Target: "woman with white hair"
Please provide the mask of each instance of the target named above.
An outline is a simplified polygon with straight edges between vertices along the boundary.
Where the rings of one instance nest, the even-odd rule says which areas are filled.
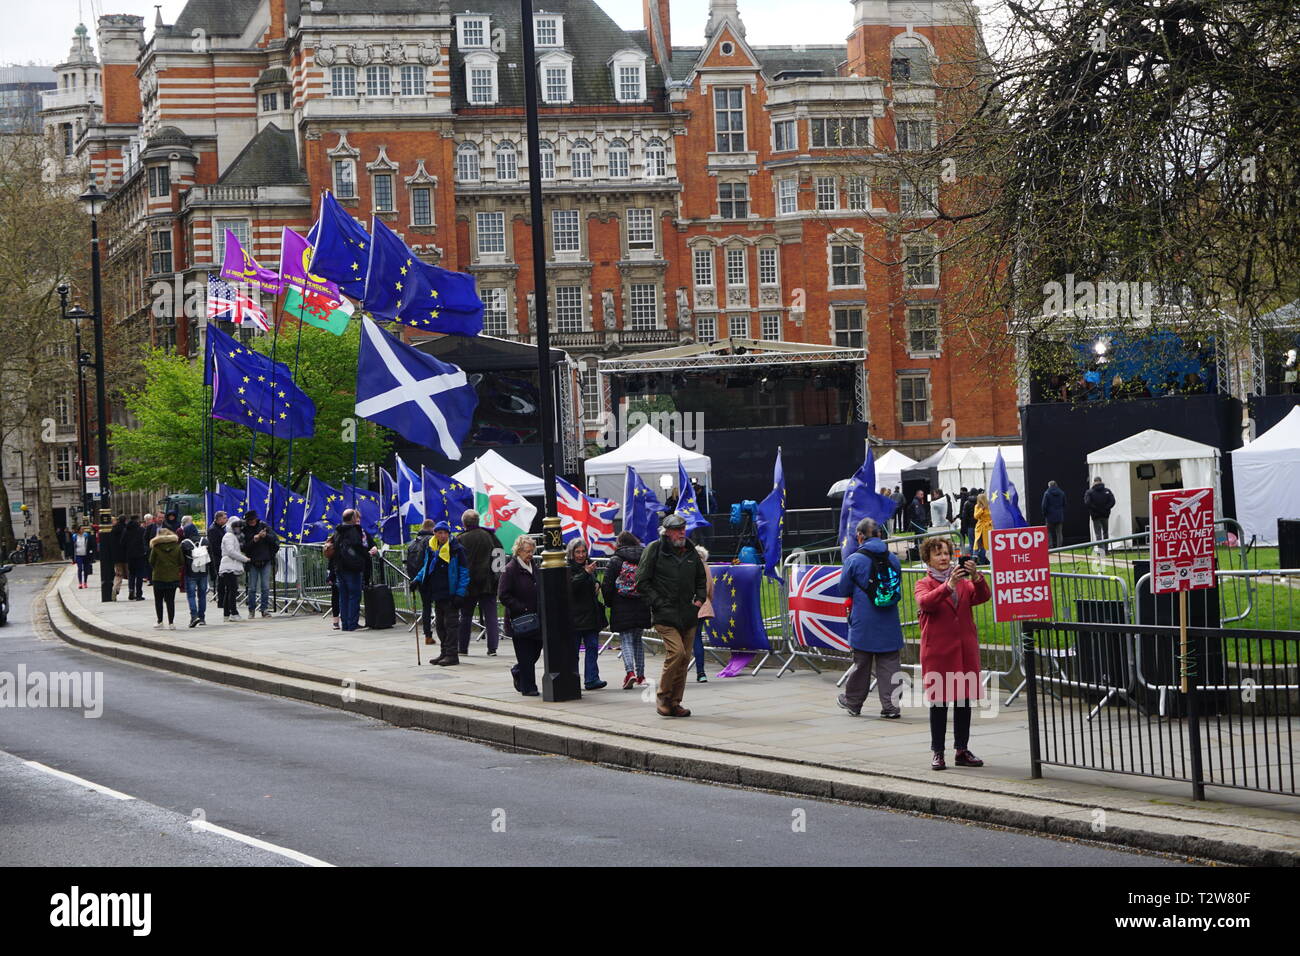
[[[539,696],[536,680],[536,664],[542,652],[541,627],[539,612],[539,589],[534,561],[535,543],[529,536],[522,535],[514,541],[511,558],[498,581],[498,598],[506,613],[503,632],[511,638],[518,662],[510,668],[515,688],[524,696]]]

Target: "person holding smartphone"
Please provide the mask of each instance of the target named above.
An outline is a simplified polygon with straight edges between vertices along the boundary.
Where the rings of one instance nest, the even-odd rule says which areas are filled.
[[[949,704],[953,710],[955,762],[958,766],[979,767],[984,765],[968,748],[971,718],[971,701],[980,699],[981,690],[978,635],[973,615],[973,606],[989,601],[991,596],[989,585],[970,555],[964,554],[954,561],[952,542],[946,537],[929,537],[922,542],[920,552],[928,571],[915,585],[921,635],[920,661],[925,698],[930,710],[932,756],[931,769],[945,770],[944,748]]]

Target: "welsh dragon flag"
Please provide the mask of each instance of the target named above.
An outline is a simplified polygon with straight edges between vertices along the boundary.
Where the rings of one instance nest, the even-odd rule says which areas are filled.
[[[529,531],[538,510],[516,491],[495,477],[477,461],[474,471],[475,508],[481,517],[482,526],[495,531],[503,546],[508,552],[512,550],[516,540]]]

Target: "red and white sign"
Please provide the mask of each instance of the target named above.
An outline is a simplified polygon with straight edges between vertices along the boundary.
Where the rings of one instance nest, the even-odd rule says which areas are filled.
[[[1165,593],[1214,587],[1215,581],[1214,493],[1211,487],[1150,492],[1150,528],[1152,593]]]
[[[996,622],[1051,618],[1054,610],[1050,576],[1047,527],[991,530],[992,560],[992,594]]]
[[[92,495],[96,495],[100,494],[100,467],[96,464],[88,464],[84,466],[84,474],[86,486],[86,492]]]

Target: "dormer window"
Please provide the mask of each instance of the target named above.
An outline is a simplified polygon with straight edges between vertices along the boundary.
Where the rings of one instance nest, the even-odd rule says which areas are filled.
[[[548,48],[563,47],[564,43],[562,16],[554,14],[540,14],[535,17],[535,45],[540,48]]]
[[[479,48],[486,49],[489,45],[489,16],[462,16],[457,18],[458,36],[458,45],[463,49]]]
[[[572,102],[572,55],[556,51],[541,58],[539,68],[543,102],[550,104],[566,104]]]
[[[473,106],[481,106],[494,105],[498,98],[497,58],[495,54],[484,51],[470,54],[465,57],[465,81],[467,102]]]
[[[611,78],[617,101],[621,103],[630,103],[643,102],[646,98],[646,83],[645,54],[639,50],[625,49],[615,54],[608,62],[611,72]]]

